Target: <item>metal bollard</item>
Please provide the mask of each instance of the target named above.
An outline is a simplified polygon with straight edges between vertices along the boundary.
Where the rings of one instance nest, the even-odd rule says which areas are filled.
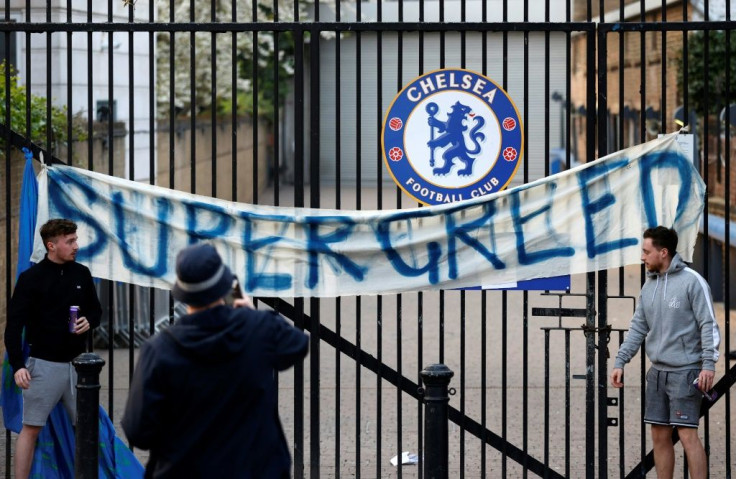
[[[106,362],[94,353],[83,353],[72,361],[78,375],[77,384],[77,420],[75,437],[76,441],[75,460],[75,479],[89,479],[98,478],[99,431],[99,391],[101,387],[99,380],[99,373]]]
[[[424,387],[425,419],[424,449],[423,453],[424,473],[424,479],[448,479],[448,404],[449,400],[448,387],[454,372],[443,364],[435,364],[425,368],[420,374]]]

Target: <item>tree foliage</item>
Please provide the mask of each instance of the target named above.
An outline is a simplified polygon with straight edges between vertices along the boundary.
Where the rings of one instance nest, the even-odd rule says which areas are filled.
[[[736,102],[736,46],[736,32],[731,32],[729,41],[731,47],[727,49],[727,34],[723,31],[696,31],[688,37],[687,60],[687,86],[685,83],[684,66],[678,70],[678,90],[683,97],[686,92],[688,96],[688,106],[696,111],[700,117],[708,113],[718,113],[725,105]],[[726,82],[727,70],[730,74],[730,84]],[[708,46],[708,56],[706,64],[706,38]],[[680,59],[685,57],[681,51]]]
[[[53,153],[57,151],[57,147],[65,144],[69,141],[68,116],[66,106],[61,107],[51,106],[50,112],[51,126],[51,145],[47,145],[47,98],[32,94],[28,96],[26,86],[20,84],[16,70],[3,62],[0,66],[0,122],[6,123],[6,105],[8,95],[10,106],[10,128],[22,135],[28,135],[31,141]],[[79,123],[78,119],[74,119],[72,127],[72,141],[82,140],[86,138],[85,130]],[[10,71],[9,82],[6,75]],[[10,89],[6,90],[8,82]],[[26,118],[29,110],[30,116]]]
[[[158,109],[160,117],[168,117],[173,103],[175,116],[204,115],[213,112],[231,114],[253,113],[256,100],[259,115],[267,119],[273,119],[276,94],[282,101],[287,89],[287,83],[293,74],[293,38],[290,32],[279,33],[277,52],[273,33],[261,32],[254,36],[253,32],[225,33],[213,34],[209,32],[177,33],[173,35],[167,32],[159,34],[157,40],[157,87]],[[273,8],[257,3],[255,20],[251,0],[238,0],[217,2],[213,20],[212,4],[211,0],[194,0],[194,2],[176,2],[173,12],[175,22],[232,22],[235,7],[237,22],[258,22],[291,21],[294,6],[286,0],[279,0],[279,19],[275,18]],[[168,2],[157,2],[159,19],[171,19],[171,8]],[[237,67],[236,93],[233,92],[233,67]],[[257,84],[257,99],[252,95]],[[278,67],[278,82],[274,69]],[[257,75],[253,78],[254,66]],[[237,112],[232,111],[237,103]]]
[[[237,59],[241,74],[245,78],[249,87],[238,92],[238,113],[246,112],[251,114],[255,111],[256,93],[257,97],[258,115],[267,120],[273,120],[275,116],[275,105],[283,105],[292,78],[294,74],[294,39],[291,32],[284,32],[278,35],[278,42],[272,34],[258,34],[258,45],[255,58],[252,51],[240,51]],[[260,4],[260,9],[267,18],[273,19],[273,10]],[[232,102],[223,102],[224,110],[232,111]]]

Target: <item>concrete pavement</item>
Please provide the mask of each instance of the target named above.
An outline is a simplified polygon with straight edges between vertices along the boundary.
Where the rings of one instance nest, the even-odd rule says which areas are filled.
[[[320,320],[324,326],[334,331],[338,328],[344,338],[416,382],[423,366],[442,361],[456,373],[450,385],[457,391],[449,403],[480,423],[483,419],[490,430],[508,441],[542,462],[547,453],[551,467],[563,475],[567,465],[571,477],[585,477],[585,381],[572,379],[570,395],[570,463],[565,464],[565,332],[550,331],[549,396],[545,402],[545,332],[539,328],[557,326],[558,319],[530,317],[525,329],[521,312],[523,292],[507,293],[507,312],[503,316],[503,295],[499,292],[487,292],[485,335],[484,343],[480,292],[465,292],[464,322],[461,315],[461,292],[449,291],[444,294],[444,327],[440,323],[440,294],[404,294],[400,300],[395,296],[361,298],[359,309],[354,298],[320,301]],[[419,452],[419,414],[416,401],[366,369],[358,371],[355,362],[323,342],[317,355],[312,351],[304,363],[304,462],[308,477],[310,469],[310,403],[318,404],[320,477],[354,477],[359,470],[362,478],[397,477],[400,471],[388,463],[391,457],[402,451]],[[638,357],[626,368],[625,413],[621,428],[608,428],[608,477],[619,477],[619,441],[623,435],[623,467],[626,474],[640,461],[641,440],[639,375],[640,364]],[[127,395],[130,359],[128,350],[116,350],[111,359],[106,351],[97,351],[107,362],[102,375],[101,404],[110,412],[117,429]],[[727,416],[723,400],[710,412],[708,423],[710,455],[710,477],[725,477],[725,433],[730,428],[732,454],[736,447],[736,420]],[[450,474],[459,476],[462,462],[465,477],[481,477],[482,442],[450,423]],[[289,444],[294,444],[294,383],[292,370],[280,375],[280,413]],[[585,375],[585,339],[581,331],[570,332],[570,375]],[[626,298],[609,300],[609,321],[614,328],[628,328],[634,302]],[[485,446],[486,477],[501,477],[504,460],[501,451]],[[623,295],[637,296],[639,267],[626,268]],[[557,298],[529,292],[528,307],[557,307]],[[523,477],[522,467],[510,459],[506,459],[506,478]],[[564,299],[563,307],[584,307],[584,297]],[[401,477],[418,477],[418,466],[402,466]],[[312,392],[310,370],[313,365],[319,370],[319,387]],[[584,292],[584,277],[573,278],[573,292]],[[617,278],[611,274],[609,294],[619,295]],[[676,477],[682,477],[682,451],[678,445]],[[579,327],[583,319],[563,319],[563,327]],[[608,347],[612,358],[617,351],[618,337],[614,334]],[[725,316],[722,303],[715,306],[722,330]],[[545,407],[549,412],[549,435],[544,430]],[[724,374],[725,359],[718,362],[717,378]],[[643,444],[646,451],[652,449],[647,430]],[[136,454],[145,464],[147,452],[136,450]],[[508,382],[505,390],[501,388],[504,368]],[[607,396],[618,396],[619,392],[608,386]],[[618,418],[618,409],[610,408],[607,415]],[[730,395],[731,410],[736,406],[736,400]],[[699,432],[704,436],[704,419]],[[1,455],[5,454],[3,435]]]

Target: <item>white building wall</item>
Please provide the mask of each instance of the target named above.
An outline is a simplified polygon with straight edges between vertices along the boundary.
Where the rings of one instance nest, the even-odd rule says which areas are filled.
[[[360,155],[362,185],[391,184],[392,180],[383,163],[380,146],[382,123],[396,93],[408,83],[423,73],[442,68],[463,68],[483,73],[507,91],[514,102],[527,129],[524,160],[530,181],[544,176],[548,142],[549,149],[561,148],[561,104],[550,99],[549,108],[545,113],[545,97],[558,91],[564,97],[568,75],[566,68],[566,34],[559,31],[549,34],[549,70],[545,72],[546,38],[544,33],[534,32],[529,34],[526,70],[524,54],[524,33],[509,32],[504,80],[503,34],[487,32],[485,73],[483,59],[483,34],[475,32],[465,34],[465,52],[463,57],[462,35],[456,31],[444,34],[444,66],[440,61],[441,42],[439,33],[424,33],[421,41],[418,32],[404,33],[399,44],[399,36],[396,32],[374,33],[363,32],[360,36],[361,67],[358,81],[357,52],[358,34],[351,32],[341,36],[339,66],[335,36],[325,35],[320,41],[320,179],[323,185],[336,183],[337,158],[335,144],[338,123],[341,144],[340,179],[343,184],[354,184],[357,174],[357,159]],[[460,1],[445,1],[445,22],[461,22]],[[528,21],[545,21],[544,1],[529,1]],[[399,19],[397,2],[383,2],[382,7],[382,21],[395,21]],[[469,0],[466,4],[466,21],[482,20],[481,2]],[[509,2],[508,21],[523,21],[525,13],[522,2]],[[418,2],[406,1],[404,5],[403,21],[419,21]],[[486,13],[488,21],[502,21],[501,1],[490,1]],[[439,21],[438,1],[425,1],[425,21]],[[366,23],[377,19],[376,4],[362,3],[362,17]],[[552,8],[549,14],[550,21],[565,21],[564,0],[561,8]],[[334,21],[334,13],[330,6],[323,4],[320,14],[321,21]],[[354,6],[346,5],[341,12],[343,21],[355,21]],[[340,119],[336,118],[336,72],[339,67]],[[525,167],[522,163],[510,187],[523,183]],[[358,82],[361,93],[361,110],[357,110],[357,95]],[[379,84],[381,88],[380,109],[377,108]],[[361,122],[359,133],[356,118],[359,113]],[[304,87],[308,98],[308,74]],[[549,81],[547,90],[544,83],[548,75]],[[305,152],[309,151],[307,134]],[[379,66],[379,37],[381,60]],[[423,55],[423,66],[418,63]]]
[[[124,122],[128,134],[134,133],[134,151],[130,151],[129,136],[126,140],[126,177],[132,160],[134,167],[134,180],[145,180],[149,178],[149,162],[153,150],[150,143],[155,137],[150,130],[150,94],[155,76],[151,75],[149,61],[152,38],[147,32],[133,35],[132,44],[128,33],[112,33],[112,43],[108,32],[74,32],[69,36],[66,32],[52,33],[31,34],[30,38],[23,33],[16,35],[19,81],[29,87],[33,94],[46,97],[48,91],[47,78],[51,80],[51,97],[53,105],[68,106],[73,114],[80,114],[84,119],[95,118],[98,101],[110,99],[110,87],[112,83],[112,98],[116,103],[116,121]],[[91,3],[93,22],[108,22],[107,2],[89,2],[85,0],[72,0],[71,23],[88,22],[87,4]],[[30,22],[42,23],[47,21],[46,0],[31,0]],[[51,6],[51,22],[67,23],[66,0],[54,0]],[[129,21],[128,9],[120,0],[113,3],[113,23],[125,23]],[[28,21],[24,3],[13,0],[11,18],[16,21]],[[144,15],[148,21],[149,0],[137,0],[134,12],[135,16]],[[50,56],[50,75],[47,75],[48,56]],[[30,52],[30,64],[26,65],[28,48]],[[132,75],[129,66],[131,56],[133,60]],[[91,109],[88,96],[91,91]],[[88,76],[91,69],[91,84]],[[112,82],[110,71],[112,64]]]

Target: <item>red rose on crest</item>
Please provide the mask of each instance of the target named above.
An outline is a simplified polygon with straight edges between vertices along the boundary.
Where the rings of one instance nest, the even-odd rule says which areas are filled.
[[[513,161],[516,159],[517,155],[517,151],[512,147],[506,147],[503,152],[503,156],[506,161]]]

